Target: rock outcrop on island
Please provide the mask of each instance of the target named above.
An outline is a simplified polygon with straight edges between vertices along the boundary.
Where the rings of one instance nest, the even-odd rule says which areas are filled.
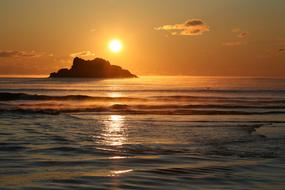
[[[78,57],[74,58],[72,67],[69,69],[65,68],[61,69],[57,72],[54,72],[50,74],[50,78],[59,78],[63,77],[70,78],[134,78],[138,77],[130,72],[130,71],[123,69],[119,66],[115,65],[111,65],[108,61],[101,58],[96,58],[93,60],[85,60]]]

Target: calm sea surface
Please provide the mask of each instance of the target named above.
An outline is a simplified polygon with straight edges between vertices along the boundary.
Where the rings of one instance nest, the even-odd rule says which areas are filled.
[[[272,189],[285,189],[285,79],[269,78],[188,77],[143,77],[136,79],[104,80],[87,79],[0,78],[0,190],[16,189],[27,190],[114,189]]]

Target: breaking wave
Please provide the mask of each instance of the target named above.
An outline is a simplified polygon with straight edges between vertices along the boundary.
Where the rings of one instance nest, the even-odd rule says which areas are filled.
[[[285,114],[285,99],[275,98],[234,97],[233,98],[213,96],[206,97],[196,96],[144,96],[143,98],[135,97],[119,97],[99,96],[77,95],[54,96],[22,93],[6,93],[0,93],[0,112],[7,112],[32,113],[57,114],[71,112],[86,112],[109,113],[132,114],[174,115],[253,115],[257,114],[261,115],[270,114]]]

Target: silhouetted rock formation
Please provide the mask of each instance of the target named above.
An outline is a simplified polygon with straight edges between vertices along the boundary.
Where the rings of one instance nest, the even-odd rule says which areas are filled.
[[[85,60],[77,57],[73,59],[73,64],[71,68],[71,69],[64,68],[59,70],[58,72],[54,72],[50,74],[51,79],[52,78],[66,77],[79,78],[133,78],[138,77],[129,71],[121,68],[120,66],[112,65],[106,60],[100,58],[96,58],[93,60]]]

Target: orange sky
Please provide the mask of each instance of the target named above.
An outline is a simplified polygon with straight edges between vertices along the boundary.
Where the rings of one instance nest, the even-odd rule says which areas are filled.
[[[285,0],[238,0],[176,0],[146,0],[142,1],[136,0],[97,0],[60,0],[27,0],[23,1],[11,0],[1,0],[0,5],[0,20],[1,24],[0,37],[0,74],[48,74],[62,67],[70,67],[73,57],[77,55],[86,59],[101,57],[107,59],[112,63],[126,68],[139,75],[224,75],[285,76],[285,24],[284,20],[285,14],[284,10]],[[112,53],[108,47],[108,42],[114,38],[120,39],[123,44],[123,50],[119,53]]]

